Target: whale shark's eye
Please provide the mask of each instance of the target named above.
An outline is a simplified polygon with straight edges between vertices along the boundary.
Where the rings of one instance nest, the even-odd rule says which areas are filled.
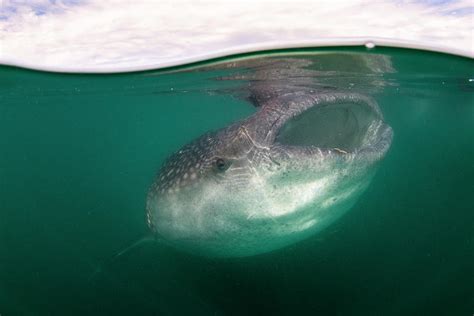
[[[225,160],[221,158],[217,158],[215,161],[215,165],[218,171],[224,171],[228,169],[229,165]]]

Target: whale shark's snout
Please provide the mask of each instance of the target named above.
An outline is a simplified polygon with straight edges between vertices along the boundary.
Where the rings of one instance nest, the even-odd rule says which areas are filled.
[[[257,113],[220,130],[203,135],[185,146],[169,157],[160,170],[148,194],[147,205],[148,224],[154,233],[178,248],[205,256],[233,257],[254,255],[271,251],[303,239],[327,226],[351,207],[370,182],[379,160],[384,157],[390,146],[392,138],[392,129],[385,123],[377,103],[372,99],[363,95],[347,93],[319,93],[305,90],[281,95],[277,98],[266,100]]]

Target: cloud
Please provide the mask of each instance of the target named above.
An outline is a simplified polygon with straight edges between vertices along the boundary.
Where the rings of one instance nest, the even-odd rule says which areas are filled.
[[[349,2],[327,0],[317,1],[239,1],[225,2],[212,0],[198,1],[128,1],[123,0],[81,1],[5,1],[0,12],[0,61],[20,63],[43,67],[52,67],[73,70],[101,69],[108,70],[126,67],[155,67],[177,63],[181,61],[259,47],[268,47],[321,42],[336,38],[355,38],[362,37],[409,41],[474,55],[473,39],[473,15],[469,1],[424,1],[418,2],[396,1],[372,1],[358,0]]]
[[[8,20],[11,18],[19,18],[31,16],[39,16],[47,14],[56,13],[62,13],[66,11],[72,7],[85,2],[80,0],[25,0],[2,0],[0,8],[0,20]],[[7,25],[13,26],[11,23],[5,23]],[[20,22],[17,19],[16,23]]]

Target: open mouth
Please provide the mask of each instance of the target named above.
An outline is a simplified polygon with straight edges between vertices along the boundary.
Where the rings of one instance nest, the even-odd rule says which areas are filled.
[[[376,104],[371,104],[364,102],[345,102],[336,100],[336,102],[318,104],[309,108],[302,112],[288,119],[279,130],[277,135],[275,141],[283,145],[298,146],[308,146],[317,147],[323,149],[338,149],[345,152],[353,152],[363,147],[368,145],[367,141],[375,123],[381,122],[382,118],[379,110]],[[377,140],[370,137],[373,140]]]

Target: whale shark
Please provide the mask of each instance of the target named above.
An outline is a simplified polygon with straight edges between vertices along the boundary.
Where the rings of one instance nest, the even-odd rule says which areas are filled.
[[[373,98],[363,94],[331,89],[269,84],[265,82],[259,82],[250,86],[248,100],[259,109],[248,117],[215,131],[208,132],[193,140],[168,157],[159,170],[149,190],[146,203],[146,216],[148,225],[153,235],[178,249],[207,257],[242,257],[256,255],[276,250],[303,240],[327,227],[352,207],[370,183],[380,162],[389,150],[393,136],[392,128],[385,122],[378,104]]]

